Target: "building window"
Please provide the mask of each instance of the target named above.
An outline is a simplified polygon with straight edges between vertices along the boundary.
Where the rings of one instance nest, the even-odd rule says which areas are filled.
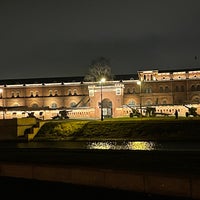
[[[191,91],[195,91],[195,86],[193,84],[191,87]]]
[[[162,85],[159,89],[159,92],[162,93],[163,92],[163,88]]]
[[[116,90],[116,95],[121,95],[121,90],[122,89],[118,88]]]
[[[70,88],[68,91],[68,95],[71,96],[72,94]]]
[[[175,88],[176,93],[177,92],[179,92],[179,87],[177,85]]]
[[[34,103],[33,105],[32,103],[32,108],[38,108],[39,107],[38,104]]]
[[[49,90],[49,96],[54,96],[52,94],[52,90]]]
[[[148,106],[152,105],[152,103],[149,99],[146,103],[147,107]]]
[[[89,94],[90,98],[92,96],[94,96],[94,90],[89,90]]]
[[[70,107],[73,107],[71,108],[76,107],[76,103],[75,102],[72,102],[70,103]]]
[[[151,87],[147,87],[149,88],[146,88],[145,92],[148,93],[152,93],[152,91]]]
[[[35,96],[33,95],[33,91],[30,92],[30,97],[31,97]]]
[[[75,88],[74,91],[73,90],[75,97],[77,94],[77,90]]]
[[[52,109],[56,109],[57,108],[57,104],[56,103],[52,103],[51,106]]]
[[[130,88],[127,88],[127,94],[128,94],[132,93],[130,92]]]
[[[132,107],[135,106],[135,101],[134,100],[130,100],[128,103],[128,105]]]
[[[165,92],[169,92],[169,87],[167,86],[165,86]]]
[[[58,96],[58,91],[56,89],[54,92],[54,96]]]
[[[181,85],[181,92],[184,92],[184,87],[185,86]]]

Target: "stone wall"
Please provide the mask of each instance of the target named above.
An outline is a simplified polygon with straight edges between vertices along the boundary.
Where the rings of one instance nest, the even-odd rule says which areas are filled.
[[[155,194],[188,198],[195,199],[200,199],[200,177],[184,174],[180,175],[176,174],[164,173],[157,173],[137,171],[138,172],[122,170],[106,169],[94,168],[60,165],[52,165],[32,164],[10,163],[0,163],[0,176],[1,176],[30,179],[47,181],[60,182],[82,185],[100,187],[118,189],[130,191],[141,192],[149,194]]]
[[[25,130],[34,126],[37,122],[35,118],[15,118],[13,119],[4,119],[0,120],[0,141],[8,141],[17,140],[19,137],[24,136],[25,136]]]

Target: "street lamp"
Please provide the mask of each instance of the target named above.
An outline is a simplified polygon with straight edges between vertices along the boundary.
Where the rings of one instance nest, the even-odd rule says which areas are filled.
[[[103,101],[102,95],[103,97],[102,88],[103,83],[107,80],[104,78],[103,77],[100,81],[101,87],[101,97],[100,102],[101,108],[100,106],[101,110],[101,121],[103,121],[103,102],[102,99]]]
[[[142,82],[141,81],[137,81],[137,85],[141,86],[140,87],[140,117],[142,117],[142,103],[141,94],[141,90]]]
[[[3,115],[3,119],[5,119],[4,109],[4,105],[3,94],[3,90],[4,89],[0,88],[0,92],[2,100],[2,109]]]

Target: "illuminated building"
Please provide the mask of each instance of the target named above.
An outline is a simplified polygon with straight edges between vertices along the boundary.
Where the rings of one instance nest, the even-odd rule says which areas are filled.
[[[37,117],[43,119],[52,119],[52,117],[58,114],[60,110],[65,110],[69,111],[68,116],[71,118],[87,118],[100,119],[101,113],[101,109],[99,109],[99,102],[103,103],[103,118],[110,118],[125,117],[129,116],[131,111],[130,107],[137,109],[142,105],[144,108],[148,106],[156,108],[157,112],[161,112],[173,114],[176,108],[179,112],[179,116],[185,116],[187,109],[184,105],[191,105],[196,107],[199,114],[200,112],[200,69],[185,69],[183,70],[175,70],[171,71],[157,70],[140,71],[136,74],[120,75],[116,75],[113,81],[107,81],[101,86],[96,82],[84,82],[84,77],[69,77],[24,79],[8,80],[0,80],[0,88],[3,93],[0,103],[1,108],[0,119],[6,118],[6,119],[23,117],[27,117],[28,113],[32,112]],[[138,80],[142,82],[142,86],[137,84]],[[103,88],[103,99],[101,99],[101,92]]]

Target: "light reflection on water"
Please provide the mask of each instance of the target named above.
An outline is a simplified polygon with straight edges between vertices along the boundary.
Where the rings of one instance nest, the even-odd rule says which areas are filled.
[[[155,148],[155,143],[153,142],[149,142],[143,141],[145,142],[138,141],[134,141],[136,142],[125,142],[121,144],[117,144],[115,141],[115,143],[111,142],[93,142],[89,143],[87,147],[90,149],[104,149],[121,150],[154,150]]]
[[[75,149],[91,149],[112,150],[139,150],[150,151],[154,150],[165,151],[186,151],[184,150],[191,151],[200,151],[200,144],[197,140],[197,142],[190,142],[184,141],[186,142],[172,141],[167,142],[141,141],[103,141],[95,142],[89,141],[91,142],[81,141],[52,141],[50,142],[34,142],[20,143],[14,144],[15,149],[16,148],[54,148]],[[14,147],[8,144],[1,144],[0,148],[5,148]]]
[[[144,141],[130,141],[118,142],[112,141],[94,142],[74,141],[65,141],[67,142],[61,141],[63,142],[36,142],[20,143],[16,144],[16,147],[19,148],[56,148],[75,149],[93,149],[112,150],[155,150],[156,148],[156,143],[154,142],[148,141],[150,142]]]

